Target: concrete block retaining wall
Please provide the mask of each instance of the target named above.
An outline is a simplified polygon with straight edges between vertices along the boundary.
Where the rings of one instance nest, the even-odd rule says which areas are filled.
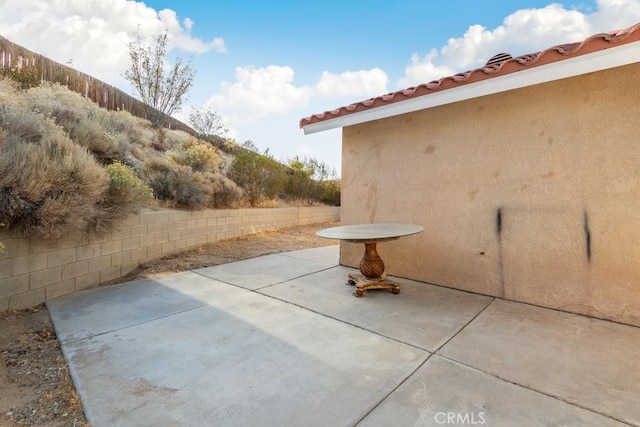
[[[340,220],[340,207],[294,207],[288,208],[228,209],[197,211],[180,211],[168,210],[145,212],[130,216],[115,230],[100,237],[67,236],[52,244],[38,239],[21,237],[0,232],[0,239],[6,250],[0,256],[0,312],[30,307],[53,298],[88,288],[122,277],[133,270],[140,264],[172,253],[225,239],[292,226]]]

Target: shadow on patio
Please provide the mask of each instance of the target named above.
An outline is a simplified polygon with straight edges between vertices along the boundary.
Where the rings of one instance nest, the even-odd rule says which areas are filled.
[[[640,425],[640,328],[624,325],[401,279],[402,291],[398,296],[384,291],[369,291],[364,299],[353,298],[351,288],[344,285],[347,273],[355,270],[338,265],[338,245],[267,256],[110,287],[104,287],[53,300],[47,304],[90,425],[258,425],[262,426],[315,425],[337,426],[482,425]]]

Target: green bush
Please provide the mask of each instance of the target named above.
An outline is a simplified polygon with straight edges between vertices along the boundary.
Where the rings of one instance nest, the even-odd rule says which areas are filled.
[[[340,181],[335,177],[336,173],[329,169],[327,165],[312,158],[300,158],[296,156],[288,162],[291,169],[287,177],[286,187],[286,192],[288,196],[293,197],[311,204],[317,202],[333,205],[340,205]]]
[[[309,171],[302,169],[298,169],[294,167],[291,172],[287,175],[287,179],[285,189],[287,196],[307,202],[307,203],[311,203],[319,198],[321,189],[311,177],[311,173]]]
[[[320,201],[321,203],[334,206],[340,206],[341,202],[341,184],[339,179],[333,179],[325,181],[321,184],[323,189]]]
[[[275,199],[278,195],[284,191],[284,187],[286,172],[284,166],[273,159],[266,153],[262,155],[256,152],[252,143],[248,141],[237,155],[231,164],[227,173],[227,176],[234,181],[243,189],[245,200],[252,206],[258,206],[265,201]]]
[[[149,203],[154,198],[153,191],[136,173],[132,168],[119,162],[115,162],[105,168],[110,180],[109,192],[115,203],[122,205],[130,205],[134,211],[141,206]]]
[[[10,68],[0,68],[0,76],[10,79],[16,82],[21,89],[25,90],[30,88],[39,86],[41,83],[41,77],[43,73],[41,68],[37,66],[29,65],[19,67],[14,65]]]

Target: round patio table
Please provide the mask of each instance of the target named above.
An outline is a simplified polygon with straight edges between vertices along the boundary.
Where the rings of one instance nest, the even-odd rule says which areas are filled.
[[[386,279],[384,263],[377,251],[377,243],[395,240],[407,236],[423,232],[425,227],[412,224],[382,223],[375,223],[371,224],[360,224],[339,226],[320,230],[315,234],[321,238],[334,239],[355,243],[363,243],[365,247],[364,255],[359,265],[360,275],[354,274],[348,274],[347,285],[355,286],[354,296],[359,297],[365,296],[365,291],[371,289],[386,289],[397,295],[400,291],[399,283]]]

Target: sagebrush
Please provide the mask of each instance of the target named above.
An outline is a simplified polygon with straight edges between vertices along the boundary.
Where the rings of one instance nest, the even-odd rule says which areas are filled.
[[[125,215],[145,207],[163,206],[190,209],[275,205],[280,198],[296,198],[311,204],[320,201],[332,203],[339,201],[339,182],[317,174],[319,163],[308,162],[284,164],[276,160],[267,152],[260,154],[250,140],[241,147],[232,140],[213,134],[190,135],[186,132],[156,127],[149,122],[123,111],[108,111],[62,85],[41,82],[36,86],[0,77],[0,221],[9,230],[17,230],[24,234],[54,240],[71,231],[107,231]]]
[[[0,222],[4,223],[8,230],[17,230],[25,236],[35,236],[49,240],[59,239],[65,232],[90,229],[103,221],[100,205],[106,198],[109,184],[106,172],[86,149],[73,143],[62,130],[43,118],[37,121],[36,113],[6,107],[0,116],[0,202]]]

